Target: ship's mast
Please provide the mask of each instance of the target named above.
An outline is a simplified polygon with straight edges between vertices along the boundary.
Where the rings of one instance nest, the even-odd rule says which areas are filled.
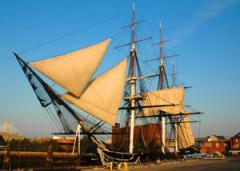
[[[136,93],[136,86],[135,69],[135,60],[136,56],[135,43],[135,11],[134,0],[132,2],[132,16],[131,33],[131,43],[130,60],[130,64],[131,66],[130,73],[131,71],[130,76],[130,102],[131,108],[134,110],[131,110],[130,119],[130,140],[129,149],[129,153],[133,153],[134,145],[134,134],[135,116],[135,111],[134,109],[136,105],[136,99],[135,101]]]
[[[160,22],[160,68],[159,66],[160,74],[159,78],[160,82],[159,80],[160,84],[158,85],[158,89],[163,89],[164,87],[164,63],[163,48],[163,38],[162,29],[162,25]]]
[[[177,118],[175,118],[175,125],[174,123],[175,131],[175,153],[179,152],[178,151],[178,134],[177,133],[178,131]],[[177,87],[176,86],[176,77],[175,68],[175,64],[173,64],[172,78],[173,84],[173,88]]]
[[[159,43],[160,47],[160,65],[159,70],[160,74],[159,79],[158,89],[163,89],[164,87],[164,64],[163,47],[163,38],[162,27],[162,23],[160,23],[160,45]],[[161,118],[162,128],[162,135],[161,133],[162,139],[162,144],[161,149],[162,153],[165,153],[166,136],[166,119],[163,115]]]
[[[173,66],[172,71],[172,87],[175,88],[176,86],[176,76],[175,65],[173,62],[172,68]]]

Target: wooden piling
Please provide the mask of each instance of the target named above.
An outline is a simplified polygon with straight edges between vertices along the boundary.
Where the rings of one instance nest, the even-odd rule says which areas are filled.
[[[48,148],[47,157],[46,155],[46,160],[47,166],[51,166],[53,162],[53,155],[52,146],[49,146]]]
[[[8,144],[6,147],[6,151],[4,155],[4,159],[3,168],[9,170],[11,170],[11,154],[10,149]]]

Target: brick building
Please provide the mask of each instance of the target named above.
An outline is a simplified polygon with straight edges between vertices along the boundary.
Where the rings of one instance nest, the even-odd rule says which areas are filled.
[[[219,153],[219,152],[223,154],[226,154],[228,151],[230,147],[230,137],[223,136],[219,136],[213,135],[208,137],[207,137],[203,139],[200,145],[200,151],[204,153]]]
[[[230,153],[234,156],[239,156],[240,158],[240,132],[238,133],[232,137],[231,136],[230,147],[231,148]]]

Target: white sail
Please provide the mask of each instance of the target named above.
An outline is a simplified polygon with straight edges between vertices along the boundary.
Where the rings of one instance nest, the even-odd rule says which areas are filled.
[[[68,93],[61,96],[68,101],[81,109],[86,112],[107,123],[111,125],[115,125],[116,117],[117,112],[123,95],[126,79],[126,75],[127,59],[124,60],[98,77],[90,83],[86,90],[81,96],[80,98],[77,98]]]
[[[189,122],[190,120],[188,116],[184,117],[181,121],[183,123],[179,123],[177,127],[177,133],[178,145],[180,149],[187,148],[195,144],[195,141],[193,135],[191,126]]]
[[[153,115],[160,111],[160,110],[170,114],[174,114],[183,113],[184,111],[184,88],[170,88],[172,89],[167,89],[154,91],[146,92],[144,95],[145,99],[146,98],[143,102],[143,106],[163,105],[175,105],[173,106],[161,107],[145,108],[143,109],[144,115]]]
[[[47,77],[55,82],[76,96],[79,97],[85,89],[92,78],[101,62],[111,40],[112,39],[108,39],[101,42],[85,48],[62,55],[30,63],[32,66]]]

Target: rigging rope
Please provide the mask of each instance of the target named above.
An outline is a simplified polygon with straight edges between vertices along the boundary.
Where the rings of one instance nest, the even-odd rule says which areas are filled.
[[[84,31],[93,27],[101,24],[106,23],[116,18],[117,17],[121,17],[127,14],[125,13],[127,12],[122,12],[119,14],[115,15],[108,18],[94,23],[84,27],[76,30],[69,33],[65,34],[64,35],[48,41],[37,45],[31,48],[20,51],[19,54],[23,54],[40,48],[48,45],[58,41],[64,39],[80,32]],[[118,33],[114,33],[113,36],[114,36]]]

